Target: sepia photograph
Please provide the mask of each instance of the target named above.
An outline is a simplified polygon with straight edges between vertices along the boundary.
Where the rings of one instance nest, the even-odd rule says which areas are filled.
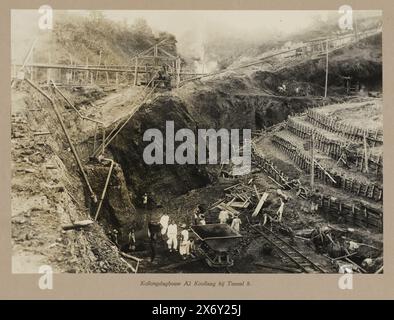
[[[38,9],[11,9],[11,79],[7,78],[11,87],[11,226],[12,270],[14,274],[43,272],[49,268],[54,273],[280,274],[383,274],[383,169],[382,10],[355,10],[345,5],[335,10],[59,10],[44,5]]]

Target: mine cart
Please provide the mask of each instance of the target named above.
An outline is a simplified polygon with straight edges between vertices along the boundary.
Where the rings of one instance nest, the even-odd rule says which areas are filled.
[[[231,228],[226,224],[209,224],[207,225],[199,225],[191,226],[192,231],[197,237],[195,244],[196,251],[203,256],[210,267],[230,267],[235,263],[230,256],[229,251],[237,245],[242,236]]]

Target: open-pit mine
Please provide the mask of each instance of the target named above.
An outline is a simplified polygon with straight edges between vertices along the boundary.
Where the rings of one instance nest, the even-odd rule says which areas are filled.
[[[185,39],[166,30],[151,29],[148,19],[131,19],[127,24],[98,13],[84,14],[55,12],[53,30],[40,32],[24,42],[14,34],[11,85],[12,107],[12,225],[13,273],[36,272],[41,265],[50,265],[55,272],[84,273],[383,273],[383,114],[382,91],[382,39],[381,16],[359,16],[357,29],[342,30],[329,19],[297,31],[254,41],[255,47],[226,45],[227,38],[206,41],[203,58],[197,58],[184,48]]]

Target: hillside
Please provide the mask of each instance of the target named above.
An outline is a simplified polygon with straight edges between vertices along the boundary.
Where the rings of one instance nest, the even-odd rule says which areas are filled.
[[[165,39],[169,39],[163,45],[166,51],[176,56],[176,40],[174,36],[164,31],[154,34],[152,30],[145,20],[141,18],[136,20],[131,24],[111,21],[103,16],[100,12],[93,11],[87,16],[72,15],[67,13],[59,13],[54,16],[54,29],[50,35],[41,35],[37,44],[34,57],[35,62],[46,62],[70,64],[109,65],[125,65],[129,64],[132,57],[151,47],[155,44]],[[100,59],[100,50],[101,52],[101,62]]]

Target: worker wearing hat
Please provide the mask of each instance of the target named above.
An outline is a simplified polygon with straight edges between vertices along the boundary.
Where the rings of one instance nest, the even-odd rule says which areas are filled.
[[[182,228],[181,235],[181,240],[179,250],[180,255],[181,255],[184,260],[189,256],[190,256],[190,247],[189,232],[187,229],[187,228],[186,224],[182,224],[181,227]]]

